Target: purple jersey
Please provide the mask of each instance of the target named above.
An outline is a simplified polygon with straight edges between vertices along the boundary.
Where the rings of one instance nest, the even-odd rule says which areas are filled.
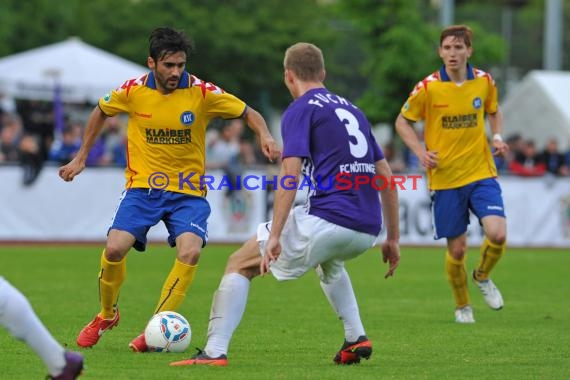
[[[283,157],[303,157],[302,174],[298,188],[310,188],[307,203],[308,213],[319,217],[335,224],[361,232],[378,235],[382,226],[379,192],[370,185],[370,181],[375,175],[375,162],[383,159],[384,155],[372,134],[370,124],[362,111],[344,98],[330,92],[325,88],[317,88],[309,91],[291,103],[285,112],[282,119]],[[356,186],[357,176],[361,182],[368,177],[368,184]],[[344,181],[337,181],[341,172]]]

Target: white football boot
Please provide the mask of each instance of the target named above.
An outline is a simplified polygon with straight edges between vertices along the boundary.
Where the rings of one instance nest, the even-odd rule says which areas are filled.
[[[490,278],[486,280],[482,281],[478,281],[475,277],[475,271],[473,271],[473,280],[481,292],[483,296],[485,301],[489,307],[495,310],[499,310],[503,308],[504,302],[501,293]]]
[[[456,309],[455,312],[455,322],[463,324],[470,324],[475,323],[475,321],[472,308],[468,305],[462,308]]]

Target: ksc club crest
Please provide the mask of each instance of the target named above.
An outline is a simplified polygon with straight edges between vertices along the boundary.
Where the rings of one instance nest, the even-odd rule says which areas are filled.
[[[477,109],[481,108],[482,104],[482,102],[481,98],[477,97],[473,100],[472,104],[475,109]]]
[[[181,114],[180,119],[181,123],[186,126],[190,126],[195,120],[195,115],[190,111],[186,111]]]

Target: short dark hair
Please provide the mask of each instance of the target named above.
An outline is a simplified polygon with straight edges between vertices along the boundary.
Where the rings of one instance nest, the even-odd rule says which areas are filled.
[[[175,30],[169,27],[159,27],[153,30],[149,38],[149,55],[153,60],[157,61],[163,58],[167,55],[178,52],[184,52],[188,56],[193,50],[193,43],[188,39],[183,31],[179,30]]]
[[[472,44],[473,34],[472,30],[468,26],[464,25],[453,25],[448,27],[443,30],[440,36],[440,46],[445,38],[452,36],[455,38],[463,41],[467,47],[471,47]]]

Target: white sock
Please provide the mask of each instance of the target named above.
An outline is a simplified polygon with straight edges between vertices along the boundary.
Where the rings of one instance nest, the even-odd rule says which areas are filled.
[[[364,328],[361,321],[357,302],[347,270],[343,268],[340,279],[332,283],[326,284],[321,281],[321,286],[329,302],[341,320],[343,321],[345,333],[345,339],[350,342],[356,341],[358,337],[365,334]]]
[[[230,273],[224,275],[214,296],[212,304],[208,329],[208,337],[205,351],[207,355],[214,358],[223,354],[227,354],[230,341],[233,333],[239,324],[245,311],[250,284],[250,280],[238,273]]]
[[[4,279],[0,276],[0,325],[4,326],[15,338],[22,340],[38,355],[45,364],[49,373],[53,376],[60,375],[65,365],[64,349],[53,337],[38,318],[32,308],[25,296]]]

